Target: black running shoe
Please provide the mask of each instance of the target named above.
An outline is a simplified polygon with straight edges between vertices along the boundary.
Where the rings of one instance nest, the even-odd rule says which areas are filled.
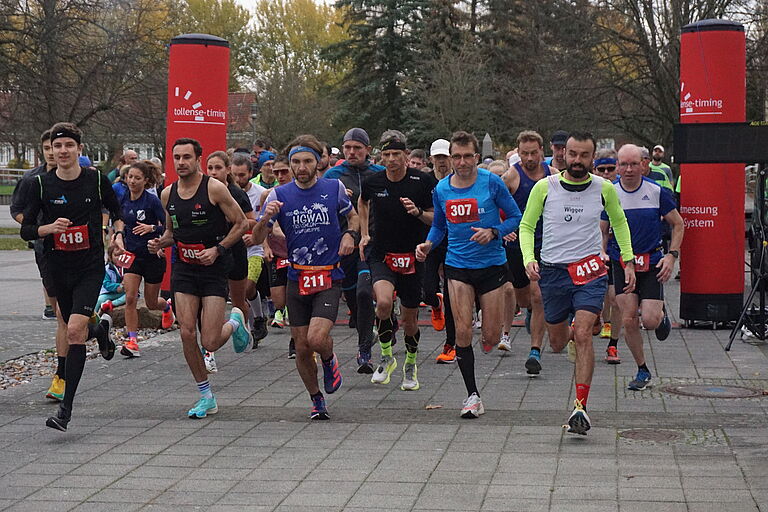
[[[111,316],[107,314],[102,314],[98,327],[96,337],[101,355],[106,360],[111,360],[114,356],[116,347],[110,336],[110,331],[112,324],[112,320]]]
[[[671,332],[671,322],[668,316],[665,311],[664,317],[662,321],[659,326],[655,330],[655,334],[658,340],[663,341],[667,339]]]
[[[67,415],[60,406],[56,415],[48,418],[46,421],[46,426],[50,428],[56,429],[60,431],[66,432],[67,430],[68,424],[71,420],[71,416]]]
[[[296,359],[295,341],[292,337],[289,342],[288,354],[288,358],[291,359]]]
[[[255,344],[265,338],[268,334],[267,319],[263,317],[256,317],[253,321],[253,329],[251,330],[253,338]]]

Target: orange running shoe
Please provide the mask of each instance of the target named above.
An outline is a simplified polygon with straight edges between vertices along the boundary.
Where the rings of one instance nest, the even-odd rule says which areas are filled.
[[[441,364],[450,364],[456,362],[456,354],[455,347],[447,344],[445,344],[442,353],[438,355],[436,359],[436,363]]]
[[[124,343],[120,351],[122,355],[129,357],[140,357],[139,345],[136,338],[129,338],[127,342]]]
[[[443,293],[437,293],[436,296],[438,297],[439,303],[438,307],[432,307],[431,320],[433,328],[437,331],[442,331],[445,327],[445,319],[443,311]]]
[[[167,311],[163,311],[161,319],[161,327],[164,329],[169,329],[174,323],[175,319],[171,305],[171,299],[167,300],[168,307]]]
[[[611,323],[609,322],[605,322],[600,333],[600,338],[604,338],[606,339],[611,337]]]
[[[606,363],[611,364],[620,364],[621,361],[618,355],[617,347],[609,346],[606,351],[606,355],[604,359]]]
[[[599,315],[598,315],[593,325],[592,333],[594,337],[600,334],[602,327],[602,321]]]

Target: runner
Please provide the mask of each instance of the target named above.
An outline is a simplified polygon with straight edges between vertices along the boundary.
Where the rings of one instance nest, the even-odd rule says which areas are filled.
[[[553,351],[560,352],[569,340],[568,316],[574,314],[574,335],[576,347],[575,372],[576,399],[574,408],[568,420],[568,431],[584,435],[591,427],[586,408],[594,367],[594,353],[592,345],[592,329],[595,319],[602,309],[607,283],[607,270],[600,257],[602,236],[599,219],[604,208],[607,213],[626,264],[624,291],[631,292],[634,288],[633,257],[628,226],[614,187],[606,180],[591,174],[596,144],[593,136],[588,133],[572,133],[566,142],[567,170],[539,181],[532,188],[520,228],[521,247],[528,276],[531,281],[539,281],[550,342]],[[543,234],[540,263],[535,257],[535,230],[539,217],[543,217]]]
[[[381,137],[381,152],[386,171],[373,174],[363,181],[358,206],[362,236],[359,249],[361,259],[370,265],[376,304],[376,317],[377,335],[381,349],[381,361],[371,379],[372,383],[387,384],[397,365],[391,346],[394,327],[391,318],[393,311],[393,296],[395,292],[400,300],[406,350],[406,357],[403,369],[402,390],[419,390],[416,363],[420,333],[418,326],[418,309],[422,297],[423,263],[415,261],[414,249],[425,236],[433,217],[432,193],[435,183],[433,178],[417,169],[408,167],[407,141],[404,135],[396,130],[386,130]],[[368,228],[369,213],[372,209],[375,213],[374,229],[375,237],[371,238]],[[366,258],[365,249],[371,243],[370,257]]]
[[[251,341],[244,314],[239,308],[233,306],[229,321],[224,321],[227,291],[227,277],[232,266],[231,248],[240,240],[247,227],[247,219],[225,185],[201,172],[202,147],[196,139],[182,138],[175,141],[172,147],[173,162],[179,180],[163,190],[161,199],[166,211],[165,233],[147,243],[151,253],[176,244],[177,258],[172,268],[171,281],[175,307],[185,359],[202,397],[187,413],[189,418],[202,418],[219,411],[208,379],[202,353],[197,341],[197,326],[200,319],[200,340],[203,349],[214,353],[232,336],[234,349],[237,354],[246,350]]]
[[[516,309],[515,305],[526,308],[526,325],[531,335],[530,350],[525,366],[527,374],[531,376],[539,376],[541,369],[541,354],[545,331],[544,311],[541,293],[538,283],[530,281],[526,274],[518,233],[513,233],[504,239],[509,270],[508,279],[514,290],[512,297],[512,304],[506,304],[506,317],[504,329],[498,348],[507,351],[511,350],[509,330]],[[522,161],[513,165],[502,177],[520,210],[524,213],[531,190],[537,182],[555,173],[543,160],[543,138],[536,131],[522,131],[517,138],[518,153]],[[540,221],[536,226],[534,251],[538,259],[541,250],[542,230]]]
[[[455,362],[456,358],[455,341],[455,326],[450,301],[447,278],[443,270],[442,285],[441,287],[440,267],[444,265],[447,251],[448,239],[446,236],[440,244],[432,248],[425,261],[424,290],[424,302],[431,307],[432,311],[431,319],[433,328],[438,331],[445,329],[446,335],[442,351],[436,358],[436,364],[449,364]],[[430,150],[430,159],[433,165],[432,175],[436,181],[440,181],[451,173],[450,150],[450,141],[443,139],[437,139],[432,144]],[[438,290],[442,289],[442,293]]]
[[[553,133],[550,140],[550,148],[554,156],[546,158],[544,162],[558,170],[564,170],[567,164],[564,156],[566,143],[569,137],[568,132],[562,130],[558,130]]]
[[[651,385],[651,374],[645,360],[638,308],[642,311],[642,324],[647,329],[655,329],[658,340],[665,340],[670,333],[671,323],[664,310],[663,284],[673,275],[684,233],[684,224],[671,193],[665,188],[641,175],[641,149],[631,143],[621,147],[618,153],[618,163],[620,178],[614,184],[629,225],[635,258],[636,286],[632,292],[622,293],[621,286],[616,287],[616,301],[621,311],[627,344],[638,367],[637,375],[628,385],[629,390],[642,390]],[[619,245],[611,237],[608,243],[608,254],[611,260],[615,283],[623,283],[624,271],[620,263]],[[665,256],[662,251],[662,217],[672,228],[671,249]],[[602,230],[607,239],[609,225],[607,217],[603,213]]]
[[[360,258],[359,251],[354,251],[341,259],[341,267],[344,273],[342,288],[346,303],[350,310],[350,327],[355,327],[358,334],[357,372],[363,374],[372,374],[374,370],[371,360],[371,349],[373,342],[374,307],[371,274],[368,264]],[[374,164],[369,158],[371,147],[368,133],[361,128],[352,128],[344,134],[342,149],[345,159],[342,164],[332,168],[325,173],[325,179],[339,179],[344,186],[354,208],[356,209],[363,180],[367,177],[384,170],[383,166]],[[369,236],[376,235],[371,228],[374,218],[369,218]]]
[[[121,348],[120,353],[128,357],[139,357],[140,353],[137,336],[139,321],[137,306],[139,287],[143,278],[145,305],[151,310],[163,310],[161,324],[164,329],[170,328],[174,320],[171,304],[159,297],[160,289],[166,267],[165,258],[155,253],[150,253],[147,247],[149,240],[159,237],[164,231],[165,213],[160,200],[147,190],[156,186],[155,180],[157,175],[154,165],[148,161],[138,161],[131,165],[125,181],[129,191],[121,205],[121,217],[124,223],[125,251],[116,258],[117,265],[124,269],[123,283],[126,298],[125,323],[128,334],[128,339]]]
[[[81,129],[70,123],[57,123],[51,129],[50,141],[56,161],[56,168],[35,178],[37,183],[28,188],[20,235],[26,241],[44,238],[44,251],[61,318],[66,324],[66,340],[68,345],[64,373],[65,387],[63,397],[56,415],[48,418],[45,425],[65,432],[72,417],[73,401],[86,363],[86,339],[96,338],[103,358],[109,361],[114,355],[115,346],[109,336],[112,320],[106,313],[96,325],[88,323],[100,293],[104,270],[104,249],[101,227],[101,210],[105,207],[116,221],[119,214],[119,205],[108,180],[97,171],[80,167],[78,157],[83,148]],[[122,237],[119,231],[114,242],[122,249]]]
[[[343,273],[339,265],[340,257],[351,253],[359,240],[357,215],[352,207],[344,187],[338,180],[317,178],[317,167],[321,157],[322,147],[315,137],[302,134],[289,145],[289,161],[295,181],[271,190],[254,233],[254,241],[261,244],[276,221],[285,235],[291,267],[288,271],[287,301],[291,319],[291,331],[296,347],[296,366],[312,401],[311,420],[329,420],[324,397],[317,384],[317,368],[313,353],[321,356],[325,392],[332,395],[343,384],[330,333],[337,316]],[[339,217],[346,216],[349,229],[342,234]]]
[[[521,217],[519,210],[501,178],[485,170],[478,170],[479,144],[475,135],[460,130],[452,135],[450,151],[455,173],[439,182],[433,193],[434,219],[426,241],[415,248],[418,261],[424,261],[433,246],[437,246],[448,233],[448,250],[444,267],[448,280],[456,329],[456,357],[468,394],[460,415],[465,418],[476,418],[485,412],[474,375],[474,355],[472,347],[472,315],[476,297],[479,297],[483,312],[482,339],[483,351],[487,353],[498,343],[502,316],[503,290],[502,286],[506,279],[506,259],[501,239],[516,229]],[[500,222],[499,210],[507,215],[506,221]]]

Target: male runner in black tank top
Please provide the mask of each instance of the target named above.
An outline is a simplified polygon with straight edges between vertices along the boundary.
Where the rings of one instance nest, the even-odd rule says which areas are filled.
[[[198,140],[177,139],[173,146],[173,161],[179,180],[162,191],[161,200],[167,212],[166,231],[163,236],[148,243],[151,252],[176,244],[176,260],[173,265],[171,278],[176,311],[185,358],[201,394],[201,399],[188,412],[189,418],[203,418],[219,411],[209,384],[202,354],[197,343],[197,321],[201,319],[201,344],[206,351],[215,352],[232,336],[234,350],[239,353],[247,349],[251,339],[243,313],[239,308],[232,308],[230,319],[225,323],[224,318],[226,304],[228,272],[233,262],[229,249],[239,241],[247,229],[248,225],[245,215],[224,184],[201,173],[202,148]]]
[[[46,426],[66,432],[71,416],[74,397],[84,368],[86,358],[85,341],[95,337],[98,341],[101,354],[106,360],[113,358],[115,347],[109,337],[111,318],[104,314],[100,323],[94,326],[88,323],[96,304],[104,275],[104,249],[101,228],[101,211],[103,206],[110,211],[118,229],[115,236],[118,250],[122,250],[122,238],[118,235],[121,223],[117,220],[120,206],[108,180],[96,171],[80,167],[78,158],[83,146],[81,142],[82,132],[72,123],[59,123],[51,127],[51,140],[57,168],[38,176],[28,189],[20,236],[26,240],[44,239],[43,257],[47,262],[61,317],[67,325],[66,339],[68,346],[64,375],[66,384],[63,399],[56,415],[47,419]]]

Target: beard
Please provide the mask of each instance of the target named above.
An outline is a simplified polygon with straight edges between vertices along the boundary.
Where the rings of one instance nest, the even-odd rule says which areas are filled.
[[[567,168],[568,173],[574,178],[578,180],[585,178],[591,169],[589,169],[579,164],[575,166],[573,165],[568,165]]]

